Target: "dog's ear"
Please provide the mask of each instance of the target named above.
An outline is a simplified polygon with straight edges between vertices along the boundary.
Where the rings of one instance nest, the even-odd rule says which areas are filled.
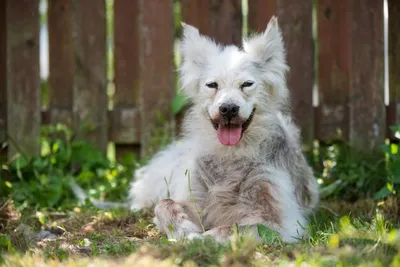
[[[261,34],[255,35],[247,39],[243,40],[243,46],[245,51],[250,54],[256,58],[261,59],[264,63],[268,63],[270,61],[274,59],[286,62],[285,54],[285,50],[281,31],[279,27],[277,18],[274,15],[269,22],[265,31]]]
[[[282,34],[277,19],[274,15],[269,22],[266,29],[262,34],[254,35],[247,39],[243,40],[243,47],[245,52],[249,54],[251,59],[261,68],[263,69],[263,75],[266,81],[273,86],[273,94],[277,94],[282,97],[287,97],[286,78],[286,74],[289,68],[286,63],[286,54],[282,37]]]
[[[185,23],[182,23],[183,29],[183,36],[180,45],[180,52],[182,59],[180,68],[181,88],[187,97],[191,98],[195,96],[198,90],[197,85],[203,71],[211,58],[220,52],[220,46],[209,38],[200,34],[198,29]]]

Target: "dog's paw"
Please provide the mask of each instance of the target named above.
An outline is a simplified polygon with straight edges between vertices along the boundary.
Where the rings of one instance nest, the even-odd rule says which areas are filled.
[[[158,229],[165,233],[170,238],[179,239],[183,239],[191,233],[200,233],[201,231],[200,227],[191,221],[181,204],[169,199],[164,199],[159,202],[155,208],[155,217],[154,221]]]

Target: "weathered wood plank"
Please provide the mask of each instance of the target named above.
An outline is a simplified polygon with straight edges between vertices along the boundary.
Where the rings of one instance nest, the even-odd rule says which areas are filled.
[[[119,108],[109,111],[109,137],[110,141],[114,142],[121,145],[132,144],[140,144],[140,112],[138,108]]]
[[[312,0],[284,0],[277,2],[277,13],[287,51],[287,62],[290,67],[290,71],[288,75],[288,85],[291,95],[291,103],[292,111],[295,120],[301,129],[304,146],[305,145],[311,146],[314,136],[314,112],[312,99],[314,78],[314,57],[312,29]]]
[[[74,86],[73,97],[74,127],[78,132],[78,137],[89,140],[99,148],[105,151],[107,146],[107,105],[106,82],[106,26],[105,1],[85,1],[73,0],[73,34],[75,57]]]
[[[133,147],[137,153],[137,146],[133,146],[126,147],[127,144],[139,143],[140,139],[136,134],[136,130],[139,126],[140,122],[137,115],[138,111],[134,109],[139,103],[139,94],[140,90],[139,79],[139,22],[138,18],[139,12],[139,4],[138,0],[120,0],[114,2],[114,70],[115,75],[114,80],[115,84],[114,105],[114,115],[119,116],[114,118],[111,122],[116,123],[112,128],[117,128],[117,131],[112,131],[110,138],[116,142],[116,151],[118,158],[121,153],[126,153]]]
[[[51,121],[54,123],[60,122],[72,126],[73,91],[74,73],[74,51],[72,35],[72,0],[50,0],[48,3],[48,17],[49,39],[49,94],[51,111]]]
[[[242,42],[242,11],[241,0],[181,0],[182,19],[184,22],[195,26],[199,29],[201,33],[212,37],[221,44],[233,44],[240,45]]]
[[[352,58],[350,105],[350,141],[361,148],[367,148],[376,149],[382,144],[385,134],[385,116],[383,70],[383,55],[384,51],[383,40],[383,6],[382,1],[370,0],[352,0],[352,25],[351,29],[352,45],[351,60]]]
[[[349,113],[348,106],[350,86],[350,78],[351,56],[350,58],[351,46],[350,34],[351,28],[351,5],[349,1],[345,0],[319,0],[317,8],[318,24],[318,76],[319,106],[317,111],[316,128],[316,136],[319,140],[329,142],[338,139],[343,139],[348,141],[349,127]]]
[[[212,36],[216,38],[217,41],[223,44],[232,44],[241,45],[242,41],[242,13],[241,0],[211,0],[211,24]]]
[[[116,89],[114,99],[115,107],[131,107],[138,104],[139,96],[139,42],[138,13],[139,4],[137,0],[119,0],[114,2],[114,53],[115,59],[114,63],[115,69],[115,85]]]
[[[182,21],[186,23],[194,26],[198,28],[201,34],[212,36],[211,23],[211,19],[209,19],[211,16],[211,1],[207,0],[181,0],[181,7]]]
[[[6,1],[1,1],[0,4],[0,144],[6,141],[6,137],[7,107],[7,93],[6,89],[7,83],[6,84],[7,60],[6,56],[7,52],[7,47],[6,14]],[[0,149],[0,155],[2,150]]]
[[[389,99],[388,122],[388,126],[396,125],[400,125],[400,57],[400,2],[395,0],[388,0],[388,14],[389,12],[388,26],[389,56]],[[391,131],[388,131],[388,135],[392,136]]]
[[[8,135],[16,142],[10,142],[8,153],[10,157],[14,156],[20,147],[21,152],[31,155],[39,154],[39,144],[38,140],[40,132],[40,92],[39,69],[39,17],[38,0],[21,0],[19,1],[6,1],[7,37],[7,118]],[[18,148],[14,145],[17,144]]]
[[[174,33],[172,12],[173,6],[172,0],[153,0],[155,1],[140,0],[140,10],[141,14],[140,29],[140,75],[141,81],[140,100],[141,122],[141,133],[142,155],[148,154],[150,149],[151,141],[154,131],[160,124],[157,118],[160,116],[164,117],[165,123],[171,121],[172,117],[171,103],[175,90],[175,82],[173,70],[173,31]]]
[[[256,32],[261,33],[265,31],[268,23],[271,17],[276,14],[276,4],[277,6],[276,0],[250,0],[248,3],[248,22],[249,34]]]
[[[281,28],[287,52],[287,60],[290,70],[288,77],[288,85],[291,95],[291,100],[292,112],[297,123],[301,129],[304,144],[311,145],[314,135],[314,112],[312,100],[314,68],[314,64],[313,60],[314,56],[312,29],[312,0],[305,0],[301,1],[295,0],[259,0],[255,1],[249,1],[249,22],[250,32],[261,32],[265,30],[266,26],[272,15],[276,15]]]

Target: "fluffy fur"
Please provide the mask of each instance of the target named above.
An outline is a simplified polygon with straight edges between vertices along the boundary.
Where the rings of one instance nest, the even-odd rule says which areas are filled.
[[[257,238],[256,225],[263,224],[280,232],[282,239],[288,242],[295,241],[304,234],[303,228],[307,223],[305,217],[311,212],[318,202],[318,187],[312,172],[301,151],[299,131],[292,121],[288,109],[288,90],[286,84],[286,74],[288,67],[286,63],[284,46],[277,20],[274,16],[269,23],[265,32],[251,37],[243,41],[243,49],[233,46],[220,46],[210,39],[199,34],[198,29],[185,24],[181,43],[182,65],[180,69],[182,90],[193,106],[185,118],[183,137],[156,155],[148,164],[137,171],[130,190],[131,209],[136,210],[155,205],[155,222],[161,230],[171,238],[188,238],[211,236],[222,242],[226,241],[232,233],[232,226],[236,224],[241,232],[247,230]],[[218,140],[216,129],[225,125],[219,107],[225,103],[231,103],[240,107],[237,116],[233,119],[238,126],[248,124],[247,128],[243,127],[242,137],[238,143],[230,146],[224,145]]]

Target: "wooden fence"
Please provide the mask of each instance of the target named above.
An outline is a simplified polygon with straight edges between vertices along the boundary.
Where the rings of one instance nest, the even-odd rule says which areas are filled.
[[[41,124],[63,122],[77,128],[86,123],[89,129],[82,137],[89,139],[102,149],[106,148],[107,142],[114,142],[119,152],[141,148],[144,152],[150,141],[151,133],[157,122],[157,112],[161,112],[167,120],[173,119],[170,105],[175,92],[176,82],[173,60],[173,44],[176,36],[174,10],[177,1],[167,0],[115,0],[113,5],[114,75],[113,80],[107,82],[106,33],[106,4],[104,0],[48,0],[49,54],[49,94],[50,104],[47,110],[41,110],[39,64],[39,0],[2,0],[0,6],[0,142],[7,141],[7,136],[11,136],[21,149],[30,154],[39,153],[38,140]],[[328,141],[339,137],[371,148],[380,145],[388,134],[388,125],[400,123],[400,24],[400,3],[396,0],[388,0],[389,20],[389,49],[390,105],[384,106],[384,37],[383,0],[248,0],[248,33],[264,30],[272,14],[277,14],[283,33],[291,72],[288,77],[288,84],[291,91],[293,113],[302,131],[304,143],[309,144],[315,139]],[[199,27],[202,33],[213,36],[223,44],[241,44],[243,17],[241,0],[180,0],[181,20]],[[108,82],[115,84],[114,106],[109,110],[106,90]],[[318,90],[318,105],[313,107],[313,87],[316,83]],[[16,152],[14,144],[9,142],[8,151],[10,156]],[[313,22],[317,25],[316,36],[313,36]],[[313,6],[316,2],[317,9],[313,17]]]

